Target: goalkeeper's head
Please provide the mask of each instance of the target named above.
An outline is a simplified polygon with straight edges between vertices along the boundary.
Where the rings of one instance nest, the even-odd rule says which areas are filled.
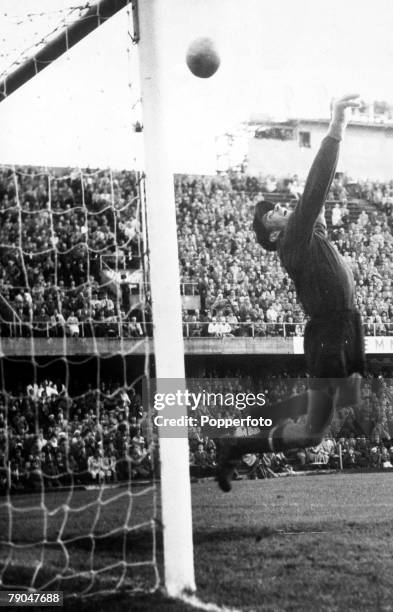
[[[256,234],[257,241],[265,250],[272,251],[277,251],[277,241],[281,233],[285,228],[289,218],[292,213],[284,206],[279,203],[274,203],[267,200],[262,200],[256,204],[253,223],[253,228]]]

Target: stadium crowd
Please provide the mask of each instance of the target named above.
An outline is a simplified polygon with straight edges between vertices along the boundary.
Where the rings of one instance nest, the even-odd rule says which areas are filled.
[[[152,478],[153,462],[151,449],[147,444],[143,429],[141,399],[132,388],[126,390],[119,385],[102,383],[99,389],[88,388],[86,392],[72,399],[62,384],[45,380],[27,386],[25,392],[15,396],[5,393],[1,395],[0,412],[0,462],[1,466],[0,487],[3,491],[10,485],[12,490],[39,489],[43,486],[56,487],[74,484],[99,484],[139,478]]]
[[[111,259],[120,271],[139,264],[141,249],[140,211],[138,205],[138,176],[132,172],[88,171],[82,173],[68,170],[38,172],[32,168],[3,168],[0,173],[0,293],[13,312],[12,316],[1,313],[2,319],[13,321],[1,325],[1,335],[51,337],[140,337],[151,334],[151,311],[148,293],[144,300],[131,300],[131,290],[124,273],[118,290],[102,275],[105,258]],[[274,253],[263,252],[256,243],[251,226],[254,203],[263,197],[295,203],[301,195],[304,184],[295,176],[282,180],[269,176],[262,179],[236,173],[214,177],[176,176],[175,182],[182,294],[197,296],[195,305],[183,312],[183,334],[190,337],[271,336],[302,336],[305,321],[292,285]],[[352,182],[339,177],[332,185],[327,215],[329,231],[338,249],[349,262],[354,272],[357,289],[357,302],[368,335],[393,335],[392,281],[389,266],[393,248],[392,241],[393,183]]]
[[[274,478],[281,474],[292,474],[298,471],[317,469],[382,469],[393,468],[393,444],[385,445],[378,440],[370,441],[364,434],[356,437],[334,439],[328,436],[317,446],[292,451],[272,453],[265,453],[260,455],[250,454],[244,455],[234,475],[234,479],[243,478],[255,479],[260,478]],[[199,442],[194,452],[190,451],[190,472],[196,479],[215,475],[216,459],[215,450],[210,440],[205,443]]]

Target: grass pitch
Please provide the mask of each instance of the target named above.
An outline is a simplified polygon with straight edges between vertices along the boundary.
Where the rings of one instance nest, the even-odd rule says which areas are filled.
[[[301,612],[393,611],[393,546],[392,529],[393,507],[393,473],[354,473],[288,477],[261,481],[236,481],[230,494],[221,493],[213,481],[203,481],[192,486],[196,577],[199,597],[202,601],[237,610],[265,612],[297,611]],[[0,506],[0,533],[3,540],[11,534],[14,543],[22,547],[13,549],[13,557],[3,575],[4,581],[30,580],[41,559],[47,568],[37,571],[36,580],[41,584],[67,563],[71,573],[95,570],[92,574],[108,588],[114,588],[121,575],[127,587],[146,589],[155,588],[156,576],[153,564],[154,537],[151,522],[154,492],[147,488],[136,496],[130,496],[127,490],[108,491],[98,500],[98,491],[74,491],[72,495],[58,492],[48,494],[44,500],[38,494],[15,497],[11,521],[8,506]],[[167,600],[159,594],[129,596],[121,593],[98,599],[68,600],[66,609],[90,610],[183,612],[192,608],[184,604]],[[43,538],[43,513],[39,505],[44,501],[49,509],[45,547],[33,544]],[[81,577],[61,584],[62,590],[87,588]],[[156,554],[159,572],[162,568],[162,548],[159,525],[157,525]],[[3,545],[0,552],[2,563],[10,551]],[[132,564],[124,576],[123,558]],[[60,528],[66,550],[60,545],[58,537]]]

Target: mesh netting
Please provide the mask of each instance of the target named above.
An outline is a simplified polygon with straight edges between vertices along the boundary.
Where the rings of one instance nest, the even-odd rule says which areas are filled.
[[[0,78],[4,78],[32,57],[57,35],[63,31],[65,27],[85,17],[89,8],[94,5],[94,2],[78,3],[56,2],[51,7],[35,1],[35,9],[24,12],[9,3],[9,10],[5,10],[7,2],[3,6],[3,10],[0,14],[0,23],[2,23],[2,50],[0,54]]]
[[[153,590],[159,582],[156,542],[156,502],[154,441],[141,400],[141,380],[149,374],[151,315],[147,273],[142,176],[135,172],[73,168],[19,167],[7,165],[0,169],[0,260],[1,381],[0,410],[1,448],[0,517],[2,538],[0,543],[1,563],[0,583],[2,588],[61,589],[69,593],[89,593],[116,588]],[[46,6],[38,3],[23,15],[11,10],[0,15],[4,31],[1,59],[2,94],[7,95],[8,76],[47,47],[62,31],[68,49],[68,27],[89,15],[100,25],[100,6],[96,4],[96,15],[90,10],[94,3],[57,3]],[[130,4],[126,10],[128,78],[131,105],[130,122],[138,122],[139,96],[136,81],[131,10]]]
[[[1,532],[1,585],[8,588],[55,588],[82,593],[117,587],[152,589],[158,585],[156,542],[156,491],[154,483],[154,441],[141,400],[141,381],[149,373],[150,311],[144,267],[140,177],[131,172],[64,170],[3,167],[0,174],[1,204],[1,338],[3,354],[1,396],[1,487],[0,510]]]

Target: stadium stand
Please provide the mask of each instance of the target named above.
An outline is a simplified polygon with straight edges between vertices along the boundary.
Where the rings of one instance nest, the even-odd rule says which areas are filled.
[[[151,334],[149,302],[130,301],[130,287],[124,274],[119,295],[104,275],[107,262],[114,258],[120,270],[137,269],[141,264],[141,213],[138,207],[138,176],[133,172],[87,171],[82,173],[68,169],[43,170],[27,167],[14,169],[6,167],[0,171],[0,295],[11,308],[12,316],[2,314],[1,335],[18,338],[32,335],[36,337],[140,337]],[[184,335],[188,337],[269,336],[302,336],[305,321],[290,280],[279,264],[275,254],[263,252],[255,242],[251,226],[254,203],[263,197],[293,203],[301,196],[303,185],[296,176],[281,180],[271,176],[259,179],[238,173],[213,177],[176,176],[175,181],[182,294],[185,301],[183,316]],[[328,229],[338,249],[351,264],[357,285],[357,304],[362,314],[366,335],[393,335],[392,283],[388,266],[392,255],[392,231],[393,187],[391,183],[358,183],[338,177],[332,186],[327,211]],[[193,303],[185,302],[192,295]]]

